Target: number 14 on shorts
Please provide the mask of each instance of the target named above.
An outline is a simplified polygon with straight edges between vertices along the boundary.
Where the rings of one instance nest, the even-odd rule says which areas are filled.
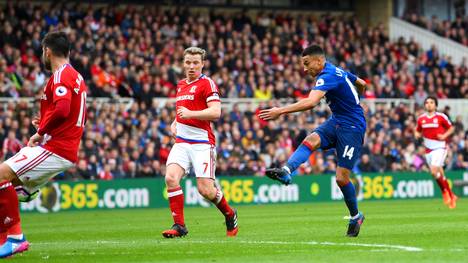
[[[349,160],[351,160],[353,156],[354,152],[354,147],[349,147],[349,145],[346,145],[344,150],[343,153],[342,157],[344,158],[348,157]]]

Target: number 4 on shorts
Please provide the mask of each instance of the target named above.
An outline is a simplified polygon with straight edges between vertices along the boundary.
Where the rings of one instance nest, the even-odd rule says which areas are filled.
[[[344,158],[348,157],[350,161],[352,159],[354,150],[354,147],[349,147],[349,145],[346,145],[342,156]]]

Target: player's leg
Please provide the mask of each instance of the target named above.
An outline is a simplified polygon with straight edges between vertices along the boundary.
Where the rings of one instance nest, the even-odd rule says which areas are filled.
[[[198,144],[200,145],[193,145],[192,150],[192,161],[197,182],[197,187],[200,194],[206,199],[211,201],[225,217],[228,236],[236,236],[238,231],[237,218],[237,213],[228,203],[223,194],[222,190],[215,186],[216,156],[215,147],[208,145]]]
[[[360,156],[364,135],[364,133],[356,131],[347,131],[343,129],[337,129],[337,141],[336,150],[338,162],[338,165],[336,173],[336,181],[344,197],[344,200],[351,216],[348,227],[347,236],[356,237],[359,233],[361,224],[363,223],[364,218],[363,214],[359,212],[355,188],[353,184],[350,180],[351,171]]]
[[[441,166],[439,169],[440,177],[444,178],[445,179],[445,183],[444,184],[447,190],[443,193],[446,193],[444,194],[450,197],[450,203],[449,201],[448,206],[451,210],[452,209],[456,208],[456,203],[458,199],[458,198],[453,192],[450,186],[446,177],[445,176],[444,168]],[[444,199],[446,198],[445,196]],[[445,203],[445,200],[444,201]]]
[[[38,147],[23,147],[20,152],[0,165],[0,174],[9,174],[10,178],[12,173],[16,178],[12,180],[16,185],[20,184],[31,193],[36,192],[52,178],[57,174],[73,166],[73,163],[50,152],[38,146]],[[27,250],[29,245],[22,232],[19,220],[14,224],[10,225],[7,232],[8,236],[7,241],[0,249],[0,257],[6,257]],[[17,194],[14,188],[10,188],[8,199],[12,201],[7,204],[11,214],[17,214],[19,219],[19,211]]]
[[[8,167],[4,164],[0,164],[0,245],[3,245],[7,240],[8,230],[12,225],[17,224],[20,226],[20,219],[19,212],[18,201],[15,202],[15,195],[17,200],[16,190],[14,190],[14,186],[19,185],[20,181],[16,177],[15,173]],[[13,177],[15,179],[9,179]]]
[[[312,153],[319,148],[326,149],[334,147],[336,141],[336,137],[335,132],[336,123],[333,119],[329,119],[315,130],[314,132],[306,137],[302,143],[289,158],[286,165],[281,168],[271,168],[266,170],[266,175],[271,178],[279,181],[286,185],[291,183],[294,172],[301,164],[307,161]]]
[[[19,207],[18,202],[18,198],[12,181],[18,182],[15,174],[9,166],[4,163],[0,164],[0,188],[0,239],[2,239],[0,250],[0,258],[8,257],[16,253],[22,252],[28,249],[29,244],[25,239],[21,228]]]
[[[444,163],[446,155],[446,149],[438,149],[433,151],[432,151],[426,155],[426,160],[430,168],[431,173],[433,177],[439,186],[441,190],[444,202],[449,208],[456,208],[456,203],[457,197],[453,193],[445,176],[443,168]]]
[[[174,223],[171,228],[162,232],[163,237],[169,238],[185,236],[188,232],[185,226],[184,215],[184,195],[180,183],[181,179],[190,168],[189,154],[187,145],[178,143],[176,143],[173,147],[168,157],[165,178],[168,199],[169,201],[169,206]]]

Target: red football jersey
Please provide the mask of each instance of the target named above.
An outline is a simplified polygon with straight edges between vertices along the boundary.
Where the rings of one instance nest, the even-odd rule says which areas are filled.
[[[437,149],[446,147],[446,140],[439,140],[438,137],[439,134],[444,134],[452,125],[450,121],[446,115],[442,113],[437,112],[431,116],[424,114],[419,117],[417,121],[417,126],[416,131],[421,132],[424,139],[424,144],[428,152]]]
[[[56,102],[63,99],[70,100],[70,112],[68,116],[59,127],[52,129],[49,133],[44,135],[44,141],[42,145],[44,148],[72,162],[77,162],[79,146],[83,131],[86,119],[86,85],[81,75],[69,64],[65,64],[55,71],[48,81],[41,99],[41,114],[39,130],[48,122],[54,109]]]
[[[182,106],[190,110],[197,111],[203,110],[208,108],[207,102],[220,101],[218,89],[213,80],[203,74],[201,74],[199,78],[191,82],[186,79],[179,81],[177,86],[176,107]],[[181,119],[177,116],[176,120],[177,126],[176,142],[182,142],[194,144],[195,143],[205,143],[215,145],[215,140],[210,121],[193,119]]]

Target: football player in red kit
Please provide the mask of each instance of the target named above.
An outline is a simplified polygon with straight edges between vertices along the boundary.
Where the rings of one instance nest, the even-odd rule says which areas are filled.
[[[34,119],[33,124],[38,131],[30,139],[27,146],[23,148],[15,155],[0,165],[0,241],[2,245],[0,249],[0,257],[8,257],[16,253],[24,252],[30,246],[21,229],[18,198],[14,187],[21,185],[22,189],[30,193],[36,192],[52,178],[59,173],[72,167],[77,160],[79,146],[86,118],[86,87],[82,77],[69,63],[70,43],[67,36],[64,32],[51,32],[46,34],[42,42],[43,50],[42,60],[46,69],[53,72],[43,91],[40,107],[40,116]]]
[[[205,198],[215,204],[225,218],[227,230],[227,236],[234,236],[238,233],[237,218],[237,212],[229,206],[221,190],[215,184],[215,174],[216,156],[215,139],[211,125],[211,121],[215,121],[221,116],[221,104],[217,86],[214,81],[202,73],[206,51],[197,47],[190,47],[184,51],[184,67],[186,78],[178,82],[176,100],[177,114],[176,118],[172,124],[171,129],[176,138],[176,142],[172,148],[168,157],[166,174],[165,178],[170,208],[174,222],[172,228],[162,232],[163,237],[169,238],[185,236],[188,232],[184,220],[184,197],[180,182],[183,176],[193,169],[196,177],[198,191]]]
[[[454,132],[454,128],[446,115],[436,111],[438,104],[437,98],[429,96],[425,100],[424,105],[426,112],[419,117],[417,121],[417,126],[415,132],[415,137],[418,138],[423,137],[425,148],[426,146],[426,160],[432,175],[438,184],[442,192],[444,202],[448,207],[452,209],[456,207],[457,196],[452,191],[445,176],[443,167],[447,152],[447,144],[446,142],[449,136]]]

